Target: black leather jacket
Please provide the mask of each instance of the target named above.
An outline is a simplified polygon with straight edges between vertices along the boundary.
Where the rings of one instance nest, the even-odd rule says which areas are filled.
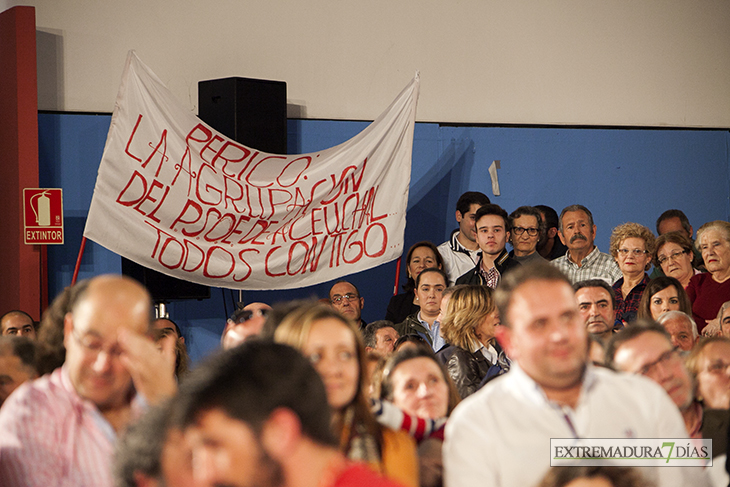
[[[509,253],[505,250],[503,250],[499,257],[494,262],[496,268],[502,276],[506,273],[515,268],[520,266],[519,262],[509,256]],[[461,276],[456,280],[456,284],[484,285],[484,282],[479,271],[481,264],[481,257],[476,266],[470,271]]]
[[[499,344],[493,343],[500,357],[498,364],[491,364],[480,351],[472,352],[459,347],[452,345],[438,352],[438,357],[446,367],[451,378],[454,382],[462,399],[474,393],[485,383],[485,379],[505,373],[509,367],[509,362]]]

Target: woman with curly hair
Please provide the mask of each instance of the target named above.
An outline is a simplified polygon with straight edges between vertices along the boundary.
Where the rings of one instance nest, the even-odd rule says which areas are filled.
[[[329,306],[316,303],[308,303],[294,310],[284,317],[274,332],[274,341],[290,345],[300,350],[312,363],[322,378],[326,389],[328,402],[333,413],[333,428],[340,441],[340,450],[351,460],[364,462],[380,473],[407,486],[418,486],[418,461],[414,441],[406,432],[392,430],[381,426],[372,415],[364,386],[367,382],[366,353],[364,344],[356,325]]]
[[[613,284],[616,300],[616,319],[621,321],[625,324],[635,320],[643,292],[649,281],[649,277],[646,273],[650,266],[655,246],[655,238],[652,232],[645,226],[635,223],[625,223],[614,228],[610,241],[610,253],[616,261],[622,273],[623,277]]]
[[[49,307],[43,312],[40,329],[38,336],[38,363],[39,375],[50,373],[57,368],[62,366],[65,361],[66,350],[64,344],[64,319],[74,306],[79,298],[87,289],[90,280],[86,279],[78,282],[74,285],[66,287],[62,292],[58,294]]]

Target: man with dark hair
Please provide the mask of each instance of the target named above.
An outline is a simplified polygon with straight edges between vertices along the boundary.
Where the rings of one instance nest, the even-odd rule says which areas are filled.
[[[645,376],[662,386],[682,414],[686,430],[690,437],[713,438],[713,457],[725,453],[725,432],[728,426],[728,411],[714,412],[704,411],[700,403],[695,400],[693,382],[684,362],[666,330],[660,325],[651,321],[638,321],[613,337],[607,346],[606,357],[607,364],[616,370]],[[720,434],[719,422],[724,425]]]
[[[342,280],[335,283],[329,291],[329,297],[331,305],[343,315],[356,323],[361,330],[368,324],[361,318],[362,309],[364,308],[364,298],[360,295],[359,291],[355,285],[344,280]]]
[[[656,221],[656,229],[658,235],[674,231],[678,231],[682,233],[688,238],[692,239],[694,232],[692,227],[686,215],[680,209],[670,209],[662,213]]]
[[[10,394],[22,384],[29,380],[35,379],[38,375],[36,363],[36,348],[35,343],[26,337],[6,336],[0,336],[0,407]]]
[[[37,336],[34,319],[26,312],[19,310],[13,310],[4,314],[0,319],[0,325],[1,335],[11,335],[24,336],[30,339],[35,340]]]
[[[598,279],[593,279],[578,282],[574,285],[575,295],[578,302],[579,311],[582,319],[584,320],[587,331],[605,344],[617,329],[616,326],[615,305],[616,303],[614,291],[604,280]]]
[[[561,212],[559,233],[560,239],[568,249],[565,255],[551,262],[566,274],[572,283],[584,280],[598,278],[605,280],[608,284],[612,284],[622,277],[622,273],[614,259],[611,255],[600,252],[594,244],[596,229],[591,212],[585,207],[581,205],[570,205]]]
[[[189,357],[185,343],[185,339],[178,325],[169,318],[157,318],[152,323],[152,327],[155,331],[153,338],[159,343],[166,341],[170,341],[175,350],[176,358],[175,376],[179,379],[187,372],[188,368]]]
[[[134,280],[116,275],[94,277],[79,295],[63,322],[64,329],[65,363],[52,373],[25,384],[11,395],[0,410],[0,485],[20,485],[34,487],[53,485],[73,485],[79,487],[103,487],[112,485],[111,466],[113,445],[117,434],[125,429],[133,417],[147,404],[157,402],[172,395],[176,389],[174,374],[175,356],[171,346],[163,347],[162,354],[150,336],[152,307],[150,296],[144,288]]]
[[[179,326],[172,320],[168,318],[158,318],[153,321],[152,326],[154,328],[161,331],[162,336],[174,336],[174,339],[182,341],[184,343],[185,339],[181,332]]]
[[[444,451],[445,481],[449,487],[536,485],[550,468],[549,438],[687,438],[678,410],[659,386],[644,378],[621,374],[587,364],[588,342],[586,328],[580,316],[572,285],[564,274],[549,263],[530,263],[509,273],[494,293],[503,326],[496,327],[496,337],[513,362],[510,372],[495,379],[462,402],[451,415],[447,424]],[[663,486],[708,485],[701,468],[641,468],[647,477]]]
[[[489,204],[480,207],[475,216],[477,235],[477,241],[481,250],[481,254],[478,262],[474,268],[457,279],[456,284],[484,285],[493,289],[497,287],[504,274],[521,265],[510,256],[505,248],[507,240],[510,236],[509,219],[506,211],[496,204]]]
[[[393,322],[386,320],[379,320],[368,324],[365,328],[363,334],[364,343],[367,351],[376,351],[382,356],[387,356],[393,353],[395,342],[400,336],[394,327]]]
[[[285,345],[261,341],[251,341],[213,357],[194,370],[183,384],[175,405],[174,420],[184,428],[186,438],[193,449],[195,479],[212,485],[275,487],[326,486],[394,486],[391,481],[381,478],[364,464],[350,464],[337,449],[338,443],[332,432],[330,410],[322,380],[309,361],[294,349]]]
[[[221,338],[222,348],[227,349],[234,347],[253,337],[259,336],[262,332],[263,326],[269,313],[273,309],[267,304],[258,302],[254,302],[236,310],[227,321]]]
[[[544,237],[538,243],[537,250],[546,260],[553,260],[564,255],[568,248],[561,242],[558,236],[559,228],[559,218],[557,212],[551,207],[544,205],[534,205],[540,212],[545,230]]]
[[[521,264],[524,264],[534,260],[545,260],[537,251],[537,246],[545,233],[545,226],[540,213],[536,208],[529,206],[521,206],[512,212],[509,216],[510,240],[513,250],[509,252],[509,256]]]
[[[470,191],[461,195],[456,204],[456,218],[459,228],[453,231],[449,240],[438,246],[438,250],[443,260],[444,269],[449,279],[448,285],[453,285],[458,277],[469,271],[478,262],[480,249],[476,239],[475,215],[478,209],[482,206],[490,203],[490,199],[483,193]]]
[[[194,487],[194,483],[190,453],[180,430],[172,426],[170,418],[171,404],[167,402],[162,405],[150,407],[142,416],[130,426],[116,444],[113,467],[113,471],[116,487]]]

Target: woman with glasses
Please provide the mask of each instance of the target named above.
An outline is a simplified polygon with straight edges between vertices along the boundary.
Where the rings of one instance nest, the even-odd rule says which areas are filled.
[[[730,409],[730,339],[722,337],[703,338],[687,357],[686,364],[689,370],[696,379],[697,389],[697,396],[705,409]]]
[[[622,273],[623,277],[613,284],[616,300],[616,319],[620,320],[626,324],[635,320],[643,292],[649,281],[649,277],[646,273],[650,266],[655,246],[655,238],[652,232],[645,226],[635,223],[625,223],[614,228],[610,242],[610,252],[616,261]]]
[[[534,260],[544,261],[545,260],[537,251],[537,246],[545,234],[544,222],[540,213],[536,208],[529,206],[521,206],[515,210],[509,215],[510,235],[510,243],[514,249],[508,254],[521,264],[525,264]]]
[[[690,239],[680,232],[668,232],[658,237],[656,241],[656,249],[652,260],[661,267],[664,275],[672,277],[678,280],[685,289],[688,285],[691,278],[696,274],[701,273],[693,265],[694,255],[692,249],[693,244]]]

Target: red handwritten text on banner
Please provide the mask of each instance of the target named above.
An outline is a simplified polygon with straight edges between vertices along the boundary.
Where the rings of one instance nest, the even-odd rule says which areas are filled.
[[[252,289],[291,288],[314,284],[362,270],[396,258],[402,251],[418,78],[414,79],[391,106],[360,134],[341,145],[317,153],[294,155],[267,154],[225,138],[178,105],[154,74],[130,52],[100,168],[85,233],[87,237],[136,262],[183,279],[216,286]]]

